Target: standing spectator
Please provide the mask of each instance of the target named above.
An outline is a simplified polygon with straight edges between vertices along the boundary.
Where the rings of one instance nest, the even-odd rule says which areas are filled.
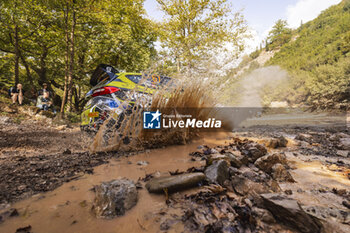
[[[41,96],[45,93],[43,92],[48,92],[48,93],[51,98],[51,93],[48,89],[48,87],[47,83],[43,83],[43,87],[40,91],[39,89],[38,96]]]
[[[10,88],[9,93],[12,100],[13,105],[14,103],[15,105],[18,100],[19,105],[22,105],[23,99],[23,94],[24,92],[22,88],[22,84],[18,83],[17,86],[13,87]]]

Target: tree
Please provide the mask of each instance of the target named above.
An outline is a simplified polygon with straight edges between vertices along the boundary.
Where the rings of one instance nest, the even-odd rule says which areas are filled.
[[[239,12],[233,13],[229,5],[226,0],[157,0],[161,9],[166,15],[165,21],[161,28],[160,32],[162,45],[169,53],[175,62],[177,67],[177,71],[184,71],[190,73],[194,71],[199,71],[204,62],[210,58],[218,55],[215,51],[228,47],[236,52],[242,51],[244,43],[243,42],[247,28],[243,17]]]
[[[280,46],[286,43],[290,40],[291,36],[291,32],[292,32],[290,28],[288,28],[288,25],[286,20],[279,19],[275,24],[270,32],[269,31],[268,39],[273,48]]]

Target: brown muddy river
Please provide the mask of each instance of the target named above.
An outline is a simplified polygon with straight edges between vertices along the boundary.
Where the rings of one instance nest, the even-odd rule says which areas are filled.
[[[109,164],[99,166],[95,168],[93,175],[85,175],[80,179],[65,184],[53,191],[36,195],[28,199],[15,203],[12,207],[17,209],[19,213],[19,217],[8,219],[0,225],[0,232],[14,232],[19,228],[31,225],[32,231],[37,233],[86,232],[94,233],[99,232],[109,233],[116,232],[155,232],[159,231],[159,224],[156,223],[153,213],[155,213],[165,206],[165,195],[159,195],[149,194],[145,188],[139,190],[139,199],[137,205],[126,213],[125,215],[111,220],[97,219],[90,211],[94,197],[94,192],[90,190],[94,185],[98,185],[102,182],[124,177],[128,178],[136,182],[139,178],[143,178],[147,174],[157,172],[161,174],[166,174],[170,171],[184,171],[191,167],[201,165],[201,162],[196,162],[190,161],[189,152],[196,150],[197,146],[202,144],[211,145],[217,145],[225,143],[230,135],[229,133],[211,134],[204,139],[197,140],[188,145],[167,147],[163,149],[156,149],[149,152],[111,160]],[[149,165],[137,165],[137,161],[148,161]]]

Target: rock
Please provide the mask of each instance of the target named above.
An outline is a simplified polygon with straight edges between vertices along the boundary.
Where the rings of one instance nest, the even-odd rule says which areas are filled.
[[[328,221],[327,220],[331,219],[341,223],[348,224],[350,223],[350,211],[346,211],[332,207],[316,206],[304,206],[303,209],[304,210],[309,214],[320,219],[324,220]]]
[[[337,155],[343,157],[348,157],[349,153],[349,151],[345,150],[337,150]]]
[[[272,168],[272,176],[276,181],[283,182],[285,181],[290,182],[295,182],[295,181],[291,175],[283,165],[279,163],[276,163]]]
[[[98,186],[94,186],[95,192],[95,197],[92,209],[96,216],[102,218],[112,218],[116,216],[120,216],[125,214],[125,211],[130,209],[135,206],[138,200],[138,193],[135,185],[133,181],[123,178],[124,179],[113,180],[109,182],[105,182]]]
[[[281,147],[286,147],[287,143],[288,143],[287,139],[284,138],[286,137],[281,136],[277,138],[271,138],[267,143],[267,147],[273,148],[275,149]]]
[[[30,225],[16,229],[16,232],[14,233],[30,233],[32,229],[31,225]]]
[[[274,148],[274,149],[279,147],[279,144],[277,139],[275,138],[271,138],[271,140],[270,138],[266,144],[266,146],[270,148]]]
[[[348,201],[344,200],[343,202],[342,200],[342,204],[349,209],[350,209],[350,203]]]
[[[321,225],[320,221],[316,218],[308,214],[302,209],[297,201],[282,194],[268,193],[270,194],[261,194],[265,208],[268,209],[279,222],[285,224],[285,225],[304,233],[317,233],[321,231]]]
[[[267,223],[275,223],[276,221],[272,215],[268,210],[260,208],[254,207],[252,209],[253,213],[254,213],[263,221]]]
[[[292,190],[288,189],[284,191],[287,195],[292,195],[293,194]]]
[[[266,155],[267,151],[265,147],[257,143],[253,142],[252,142],[244,145],[242,149],[242,154],[248,157],[248,160],[253,163],[259,158],[265,155]]]
[[[137,165],[141,166],[145,166],[149,164],[149,162],[145,161],[139,161],[138,160]]]
[[[206,162],[207,166],[208,166],[213,164],[215,160],[216,161],[221,160],[225,160],[229,166],[230,162],[230,158],[227,155],[218,153],[214,154],[208,155],[207,164]]]
[[[231,154],[233,153],[229,152],[225,154],[229,160],[231,166],[235,167],[236,168],[240,168],[244,163],[245,165],[249,162],[248,161],[245,156],[241,155],[240,152],[236,154]]]
[[[263,171],[269,173],[269,175],[272,171],[272,167],[276,164],[279,163],[285,165],[287,164],[286,156],[283,154],[270,154],[262,157],[255,161],[254,165]]]
[[[214,161],[214,163],[210,166],[206,168],[205,173],[206,178],[211,182],[216,183],[223,184],[225,180],[229,178],[228,166],[225,160],[217,160],[219,161]]]
[[[286,147],[288,143],[288,141],[284,136],[280,136],[278,137],[279,143],[279,147]]]
[[[5,211],[1,213],[0,214],[0,223],[4,222],[7,218],[12,217],[18,216],[19,214],[17,210],[18,209],[12,208],[10,209]]]
[[[154,178],[147,182],[146,185],[147,190],[151,193],[160,193],[164,192],[164,189],[168,189],[168,192],[172,192],[187,188],[190,188],[196,186],[197,184],[205,179],[205,175],[200,172],[196,172],[198,173],[186,173],[178,175],[163,177]]]
[[[300,133],[295,137],[296,140],[305,141],[309,143],[312,143],[312,135],[308,134]]]
[[[72,153],[70,149],[66,148],[63,152],[63,154],[66,154],[67,155]]]
[[[338,148],[342,150],[350,150],[350,138],[348,137],[346,138],[340,138],[339,141]]]
[[[262,183],[258,183],[250,180],[246,178],[239,176],[235,176],[231,181],[232,186],[236,193],[240,194],[240,195],[244,196],[252,192],[259,193],[257,194],[264,193],[270,192],[269,191],[268,187],[264,186]]]

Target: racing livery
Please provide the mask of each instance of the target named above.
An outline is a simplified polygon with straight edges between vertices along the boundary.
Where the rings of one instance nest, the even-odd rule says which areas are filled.
[[[111,116],[115,119],[120,118],[119,116],[131,112],[136,100],[140,98],[143,98],[150,103],[152,94],[161,86],[165,85],[170,81],[169,77],[154,75],[150,75],[138,73],[120,72],[111,66],[110,65],[100,64],[93,73],[90,80],[90,84],[94,87],[87,93],[86,98],[90,98],[85,106],[81,116],[81,128],[86,131],[96,131],[105,120]],[[128,103],[122,105],[126,100]]]

